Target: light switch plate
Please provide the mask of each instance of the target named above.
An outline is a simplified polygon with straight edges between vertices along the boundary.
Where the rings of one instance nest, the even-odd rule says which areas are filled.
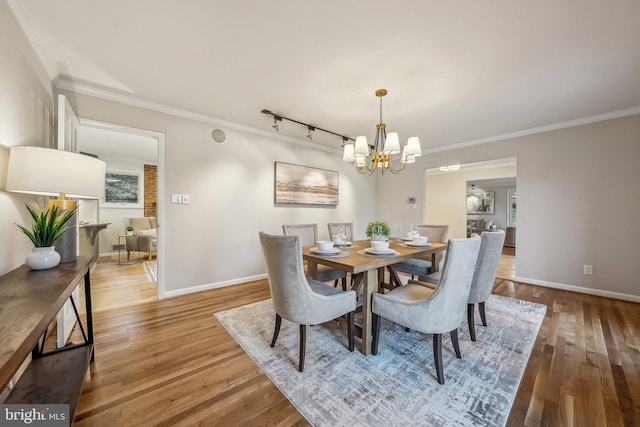
[[[183,203],[182,196],[183,195],[177,194],[172,194],[171,197],[171,203],[176,204],[181,204]]]
[[[183,194],[182,197],[182,204],[186,205],[190,204],[190,196],[187,194]]]

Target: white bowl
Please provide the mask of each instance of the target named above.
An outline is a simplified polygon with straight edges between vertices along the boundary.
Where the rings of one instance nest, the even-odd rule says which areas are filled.
[[[414,236],[412,242],[417,245],[426,245],[428,241],[428,237],[424,236]]]
[[[316,243],[319,250],[325,252],[330,251],[333,249],[334,243],[333,241],[317,241]]]
[[[371,248],[376,252],[387,252],[389,249],[389,242],[387,241],[371,241]]]

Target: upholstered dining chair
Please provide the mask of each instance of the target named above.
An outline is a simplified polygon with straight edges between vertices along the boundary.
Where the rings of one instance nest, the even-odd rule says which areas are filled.
[[[327,225],[330,238],[334,237],[333,236],[338,234],[341,226],[348,228],[350,238],[353,240],[354,236],[353,231],[353,223],[328,223]]]
[[[310,246],[315,245],[318,239],[317,224],[291,224],[291,225],[282,225],[284,235],[294,235],[300,237],[302,246]],[[336,269],[321,265],[317,265],[317,276],[315,279],[321,282],[334,281],[334,285],[336,288],[340,280],[342,281],[342,286],[343,290],[346,290],[347,284],[347,272],[342,270]]]
[[[276,316],[273,337],[271,343],[271,348],[275,346],[280,329],[282,318],[300,325],[299,371],[303,372],[304,368],[306,344],[306,325],[317,325],[347,314],[347,323],[348,345],[349,351],[354,351],[354,312],[356,308],[356,295],[354,291],[345,291],[334,288],[321,282],[306,278],[303,269],[301,240],[299,236],[273,236],[260,231],[259,236],[266,265],[269,285]]]
[[[475,325],[475,304],[478,304],[479,312],[483,326],[487,326],[485,307],[485,303],[491,294],[495,280],[505,238],[505,234],[503,230],[493,232],[481,232],[481,244],[475,268],[467,305],[467,317],[471,340],[476,342]],[[425,277],[420,281],[409,280],[409,283],[418,284],[432,288],[432,289],[441,282],[441,272],[435,272]],[[472,237],[477,237],[477,234],[472,234]]]
[[[421,276],[426,276],[432,272],[432,264],[430,260],[418,259],[410,259],[408,260],[397,263],[391,266],[396,272],[401,272],[412,275],[412,280],[416,275],[420,279]],[[428,242],[446,242],[448,238],[449,225],[418,225],[418,230],[420,235],[428,237]],[[439,254],[439,268],[442,268],[445,254]]]
[[[433,335],[434,358],[438,382],[444,385],[444,377],[442,357],[442,334],[449,332],[456,357],[461,358],[457,330],[464,318],[464,308],[467,302],[481,241],[477,238],[449,240],[440,284],[435,290],[415,284],[400,286],[385,294],[373,293],[373,333],[372,354],[377,355],[381,328],[381,317],[385,318],[412,330]]]

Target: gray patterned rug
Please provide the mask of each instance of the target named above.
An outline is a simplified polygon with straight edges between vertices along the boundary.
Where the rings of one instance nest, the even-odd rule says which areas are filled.
[[[270,299],[214,314],[217,318],[266,374],[312,425],[319,426],[444,426],[503,426],[506,422],[526,364],[546,310],[546,306],[499,296],[491,296],[486,305],[488,327],[481,326],[480,319],[476,320],[477,342],[470,341],[466,320],[458,332],[463,359],[456,358],[448,336],[443,337],[443,360],[446,385],[440,385],[436,379],[431,335],[409,332],[389,321],[383,320],[378,356],[363,356],[357,349],[352,354],[348,351],[344,321],[334,321],[308,328],[305,372],[297,372],[299,327],[283,319],[280,334],[275,348],[270,348],[275,315]]]

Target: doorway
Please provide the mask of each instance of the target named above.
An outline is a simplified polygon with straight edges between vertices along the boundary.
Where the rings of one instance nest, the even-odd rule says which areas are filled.
[[[164,215],[163,193],[164,183],[164,134],[151,131],[80,118],[77,136],[79,151],[99,158],[107,163],[107,179],[111,176],[125,176],[129,183],[127,190],[134,195],[121,200],[110,195],[105,199],[86,207],[82,214],[92,219],[99,217],[100,223],[110,223],[100,234],[98,243],[100,255],[117,256],[118,264],[124,259],[128,265],[131,260],[131,254],[126,247],[127,232],[124,218],[138,218],[153,217],[157,226],[157,238],[153,246],[145,249],[150,249],[143,258],[141,253],[133,252],[133,261],[142,263],[148,271],[150,279],[155,275],[157,288],[156,299],[163,299],[165,290],[164,279],[164,243],[162,226]],[[155,204],[144,203],[145,194],[155,196]],[[153,181],[148,180],[150,170],[156,173]],[[149,255],[155,253],[155,260]],[[154,190],[150,192],[150,187],[155,186]]]

